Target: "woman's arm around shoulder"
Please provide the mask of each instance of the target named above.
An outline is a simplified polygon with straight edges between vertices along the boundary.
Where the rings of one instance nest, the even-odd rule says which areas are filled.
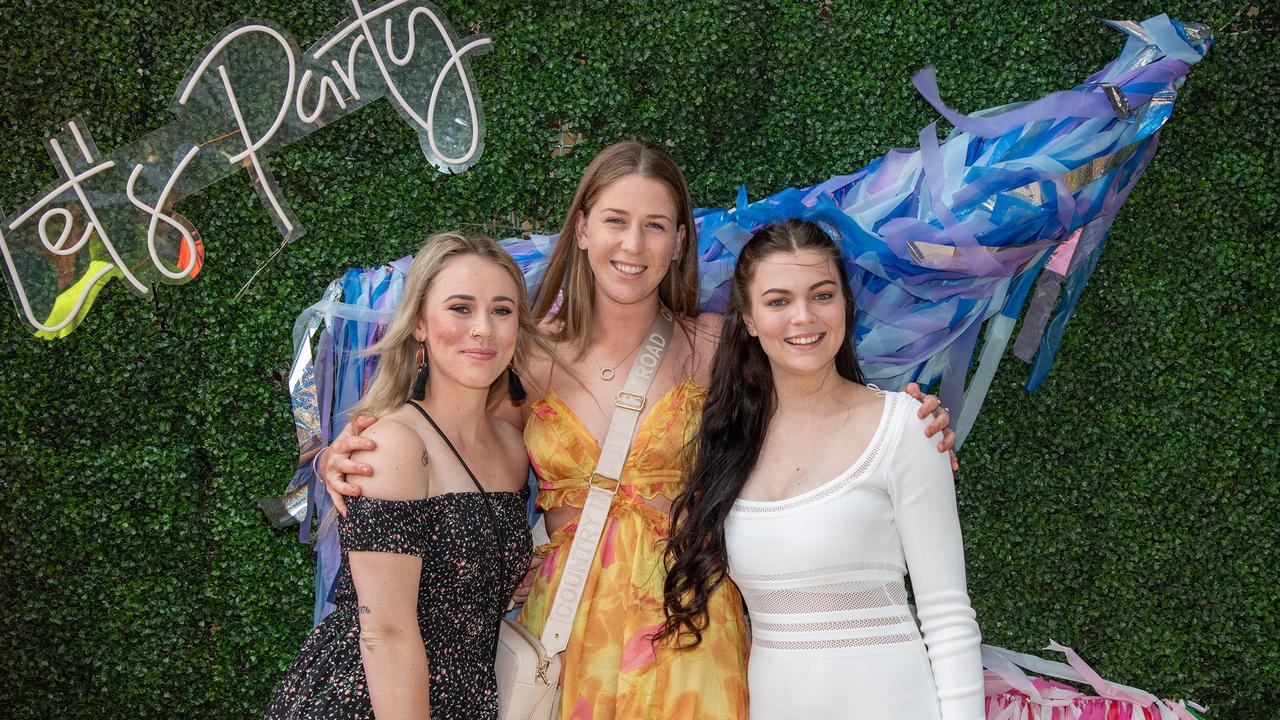
[[[413,428],[396,418],[394,412],[364,431],[364,437],[376,443],[373,449],[356,451],[351,456],[352,460],[369,466],[373,471],[372,475],[355,479],[361,494],[367,497],[386,500],[416,500],[428,497],[430,478],[426,450],[421,438]]]
[[[923,432],[928,436],[935,439],[940,432],[941,434],[937,447],[938,452],[948,453],[952,471],[957,471],[959,466],[954,447],[957,437],[950,425],[951,416],[949,410],[941,405],[940,397],[924,393],[918,383],[912,382],[904,386],[901,392],[920,402],[915,405],[917,416],[930,421]]]
[[[369,476],[373,470],[365,464],[351,461],[351,454],[359,450],[374,450],[377,444],[361,434],[379,420],[371,416],[359,416],[350,420],[330,445],[320,450],[312,461],[317,475],[339,514],[346,517],[345,497],[359,495],[359,486],[346,481],[350,475]]]
[[[898,397],[897,439],[891,451],[888,488],[909,574],[937,691],[943,720],[979,720],[984,714],[983,675],[980,650],[981,637],[967,593],[964,552],[953,478],[948,456],[938,452],[934,442],[923,434],[928,421],[917,416],[919,402],[901,393]]]
[[[410,546],[389,551],[387,542],[371,538],[368,547],[380,550],[348,549],[348,560],[359,604],[360,648],[374,714],[380,720],[419,720],[429,716],[429,666],[420,631],[417,611],[422,560]],[[418,501],[429,496],[430,483],[425,449],[416,431],[389,416],[366,431],[377,444],[376,450],[357,452],[358,460],[372,466],[377,474],[361,480],[363,503]],[[364,538],[380,532],[399,533],[406,529],[370,527],[360,533]],[[348,522],[357,523],[374,519],[353,510]]]

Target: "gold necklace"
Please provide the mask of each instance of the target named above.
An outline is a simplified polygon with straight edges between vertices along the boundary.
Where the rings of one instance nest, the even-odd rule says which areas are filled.
[[[637,352],[644,343],[647,337],[642,337],[641,341],[626,355],[611,367],[606,367],[600,362],[594,348],[592,351],[592,357],[600,369],[600,376],[603,381],[611,381],[616,376],[615,369]]]

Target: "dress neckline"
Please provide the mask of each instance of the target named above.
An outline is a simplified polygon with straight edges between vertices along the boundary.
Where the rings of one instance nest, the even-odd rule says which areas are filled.
[[[554,398],[555,404],[565,412],[562,413],[574,430],[594,448],[599,455],[600,449],[600,444],[581,420],[576,412],[553,388],[548,388],[538,402],[551,405],[549,398]],[[676,396],[680,390],[684,390],[688,386],[700,389],[690,375],[664,393],[649,406],[649,410],[639,422],[636,428],[635,436],[640,436],[644,427],[657,413],[659,406]],[[636,449],[633,443],[632,452]]]
[[[760,512],[773,512],[807,504],[829,493],[835,488],[863,474],[873,466],[879,455],[887,429],[894,414],[892,410],[897,401],[897,393],[885,393],[885,398],[877,426],[867,445],[849,467],[833,478],[803,492],[777,500],[765,500],[735,499],[733,510],[755,513]]]

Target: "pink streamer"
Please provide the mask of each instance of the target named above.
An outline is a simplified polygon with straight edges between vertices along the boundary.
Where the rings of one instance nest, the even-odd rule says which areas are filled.
[[[1197,720],[1181,703],[1165,700],[1166,704],[1180,720]]]
[[[1162,701],[1155,696],[1140,690],[1120,687],[1104,679],[1072,649],[1052,641],[1047,648],[1065,654],[1069,665],[1098,695],[1088,695],[1074,687],[1048,678],[1026,675],[1017,659],[1009,667],[987,667],[984,672],[985,698],[985,720],[1162,720],[1171,714],[1179,720],[1198,720],[1182,704],[1167,700]]]
[[[1082,228],[1077,228],[1066,242],[1062,243],[1053,253],[1046,266],[1049,270],[1063,276],[1067,274],[1069,266],[1081,234]]]
[[[1152,705],[1158,700],[1155,696],[1140,690],[1121,689],[1106,680],[1081,658],[1073,649],[1059,644],[1051,640],[1048,649],[1064,653],[1067,657],[1068,664],[1080,674],[1100,696],[1112,699],[1130,702],[1141,707],[1146,707]]]

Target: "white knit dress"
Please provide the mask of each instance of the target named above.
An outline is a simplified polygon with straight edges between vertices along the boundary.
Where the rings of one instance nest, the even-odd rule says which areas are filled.
[[[737,500],[725,526],[730,573],[748,604],[752,636],[749,672],[751,718],[757,720],[792,718],[831,720],[981,720],[984,702],[979,632],[966,590],[963,548],[949,461],[923,433],[926,423],[915,416],[919,403],[903,393],[888,393],[879,425],[867,450],[843,474],[805,493],[779,502]],[[904,577],[909,571],[919,624],[908,606]]]

